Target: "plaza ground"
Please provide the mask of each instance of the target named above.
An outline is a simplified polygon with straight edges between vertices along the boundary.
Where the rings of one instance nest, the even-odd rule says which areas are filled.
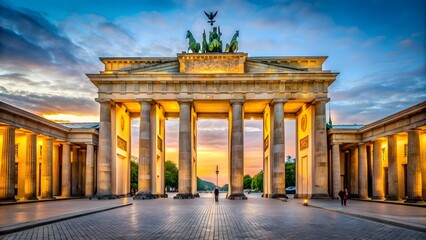
[[[81,199],[8,205],[0,205],[0,239],[342,239],[426,239],[426,209],[424,204],[413,206],[349,200],[347,207],[341,207],[338,200],[309,200],[309,206],[303,206],[303,200],[291,198],[286,201],[262,198],[257,194],[247,194],[248,200],[235,201],[224,199],[224,193],[218,203],[214,202],[212,194],[201,194],[200,198],[188,200],[174,200],[170,195],[168,199],[146,200],[133,200],[129,198],[110,200],[95,200]]]

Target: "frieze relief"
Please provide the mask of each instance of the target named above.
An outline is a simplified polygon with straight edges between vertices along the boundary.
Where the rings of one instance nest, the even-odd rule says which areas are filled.
[[[220,73],[229,72],[233,73],[240,72],[241,70],[241,65],[243,69],[244,68],[243,64],[241,64],[239,59],[238,58],[226,59],[217,59],[214,58],[210,59],[193,59],[185,61],[185,72],[192,73]]]

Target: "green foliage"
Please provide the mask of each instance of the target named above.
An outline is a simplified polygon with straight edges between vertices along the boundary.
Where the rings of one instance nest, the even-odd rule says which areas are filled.
[[[135,160],[136,157],[132,156],[130,163],[131,171],[130,182],[131,188],[131,192],[138,189],[138,164]]]
[[[286,186],[295,186],[295,162],[286,162],[285,169],[285,182]]]
[[[228,191],[229,186],[230,185],[226,184],[224,186],[219,189],[222,191]]]
[[[165,185],[167,189],[170,189],[170,187],[178,188],[178,169],[175,163],[169,160],[168,159],[165,163]]]
[[[197,178],[197,191],[207,191],[205,190],[213,191],[215,189],[216,185],[214,183],[203,180],[198,177]]]
[[[253,177],[251,185],[251,188],[257,191],[259,191],[263,192],[263,170],[258,173],[258,174]]]
[[[251,189],[251,186],[252,180],[251,176],[247,174],[246,176],[245,174],[243,181],[244,189]]]

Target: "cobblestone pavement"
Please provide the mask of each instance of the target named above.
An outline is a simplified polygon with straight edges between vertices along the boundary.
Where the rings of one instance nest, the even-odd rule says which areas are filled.
[[[150,200],[133,200],[133,205],[50,224],[6,235],[1,235],[0,239],[343,239],[426,239],[426,233],[354,217],[339,213],[318,208],[302,206],[299,201],[291,200],[287,202],[271,199],[263,199],[251,194],[248,200],[232,201],[221,198],[218,203],[214,202],[212,195],[195,199],[185,200],[164,199]],[[98,202],[103,205],[103,200]]]

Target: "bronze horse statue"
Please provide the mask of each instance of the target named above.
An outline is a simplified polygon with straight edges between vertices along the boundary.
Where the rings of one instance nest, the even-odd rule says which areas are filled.
[[[197,43],[191,32],[188,29],[186,36],[187,39],[189,39],[189,44],[188,51],[190,50],[194,53],[199,53],[200,49],[200,43]]]
[[[237,37],[239,37],[239,31],[236,31],[236,32],[233,37],[230,43],[231,44],[226,44],[225,52],[229,52],[232,53],[237,51],[238,49],[238,44]]]

